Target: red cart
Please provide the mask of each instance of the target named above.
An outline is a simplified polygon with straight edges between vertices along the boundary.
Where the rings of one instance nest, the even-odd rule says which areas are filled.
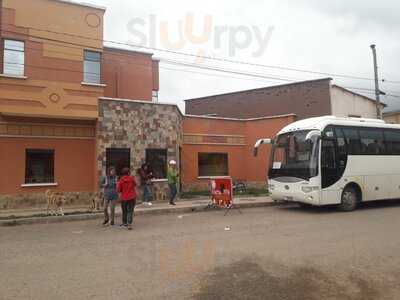
[[[212,177],[210,182],[211,192],[211,199],[212,203],[208,207],[214,207],[223,208],[227,209],[225,216],[229,211],[230,209],[235,208],[234,203],[233,196],[233,182],[231,177]],[[238,208],[240,213],[242,213],[238,207],[235,207]]]

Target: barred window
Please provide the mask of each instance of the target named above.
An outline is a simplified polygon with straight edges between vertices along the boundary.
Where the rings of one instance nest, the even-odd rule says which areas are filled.
[[[54,176],[54,162],[55,152],[54,150],[32,149],[26,149],[26,159],[25,182],[27,184],[52,183],[55,181]]]

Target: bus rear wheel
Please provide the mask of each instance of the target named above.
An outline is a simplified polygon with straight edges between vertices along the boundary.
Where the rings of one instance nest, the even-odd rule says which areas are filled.
[[[343,190],[343,191],[341,199],[341,204],[338,206],[339,210],[346,212],[354,211],[357,207],[359,201],[357,192],[353,187],[349,186]]]

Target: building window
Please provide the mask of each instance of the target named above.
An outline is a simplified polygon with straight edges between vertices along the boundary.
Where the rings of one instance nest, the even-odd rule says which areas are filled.
[[[106,149],[106,165],[107,171],[111,168],[109,167],[114,167],[118,176],[122,176],[122,170],[127,167],[130,168],[131,152],[132,151],[128,148],[110,148]]]
[[[200,177],[215,176],[228,176],[228,154],[224,153],[199,153],[198,158],[198,163],[199,175]]]
[[[3,69],[3,73],[7,75],[24,76],[25,56],[25,51],[24,42],[20,41],[10,40],[4,40],[4,52]]]
[[[146,149],[146,162],[150,167],[153,173],[154,178],[157,179],[165,179],[167,176],[167,150],[165,149]]]
[[[357,129],[351,128],[343,128],[343,131],[346,141],[349,156],[350,155],[360,155],[361,153],[361,143],[359,134]]]
[[[100,84],[101,78],[101,53],[99,52],[87,51],[85,49],[84,54],[84,82],[87,83]]]
[[[54,183],[54,158],[55,154],[54,150],[27,149],[26,152],[26,160],[25,183],[28,184]]]
[[[152,91],[152,101],[154,102],[158,102],[158,91]]]

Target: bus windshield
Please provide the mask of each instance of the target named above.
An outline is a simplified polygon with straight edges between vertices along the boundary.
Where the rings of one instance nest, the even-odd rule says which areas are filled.
[[[273,148],[271,165],[269,173],[269,179],[275,179],[281,177],[290,177],[300,179],[307,180],[318,175],[318,139],[310,140],[306,140],[306,136],[311,131],[307,130],[308,131],[300,131],[283,134],[278,136]]]

